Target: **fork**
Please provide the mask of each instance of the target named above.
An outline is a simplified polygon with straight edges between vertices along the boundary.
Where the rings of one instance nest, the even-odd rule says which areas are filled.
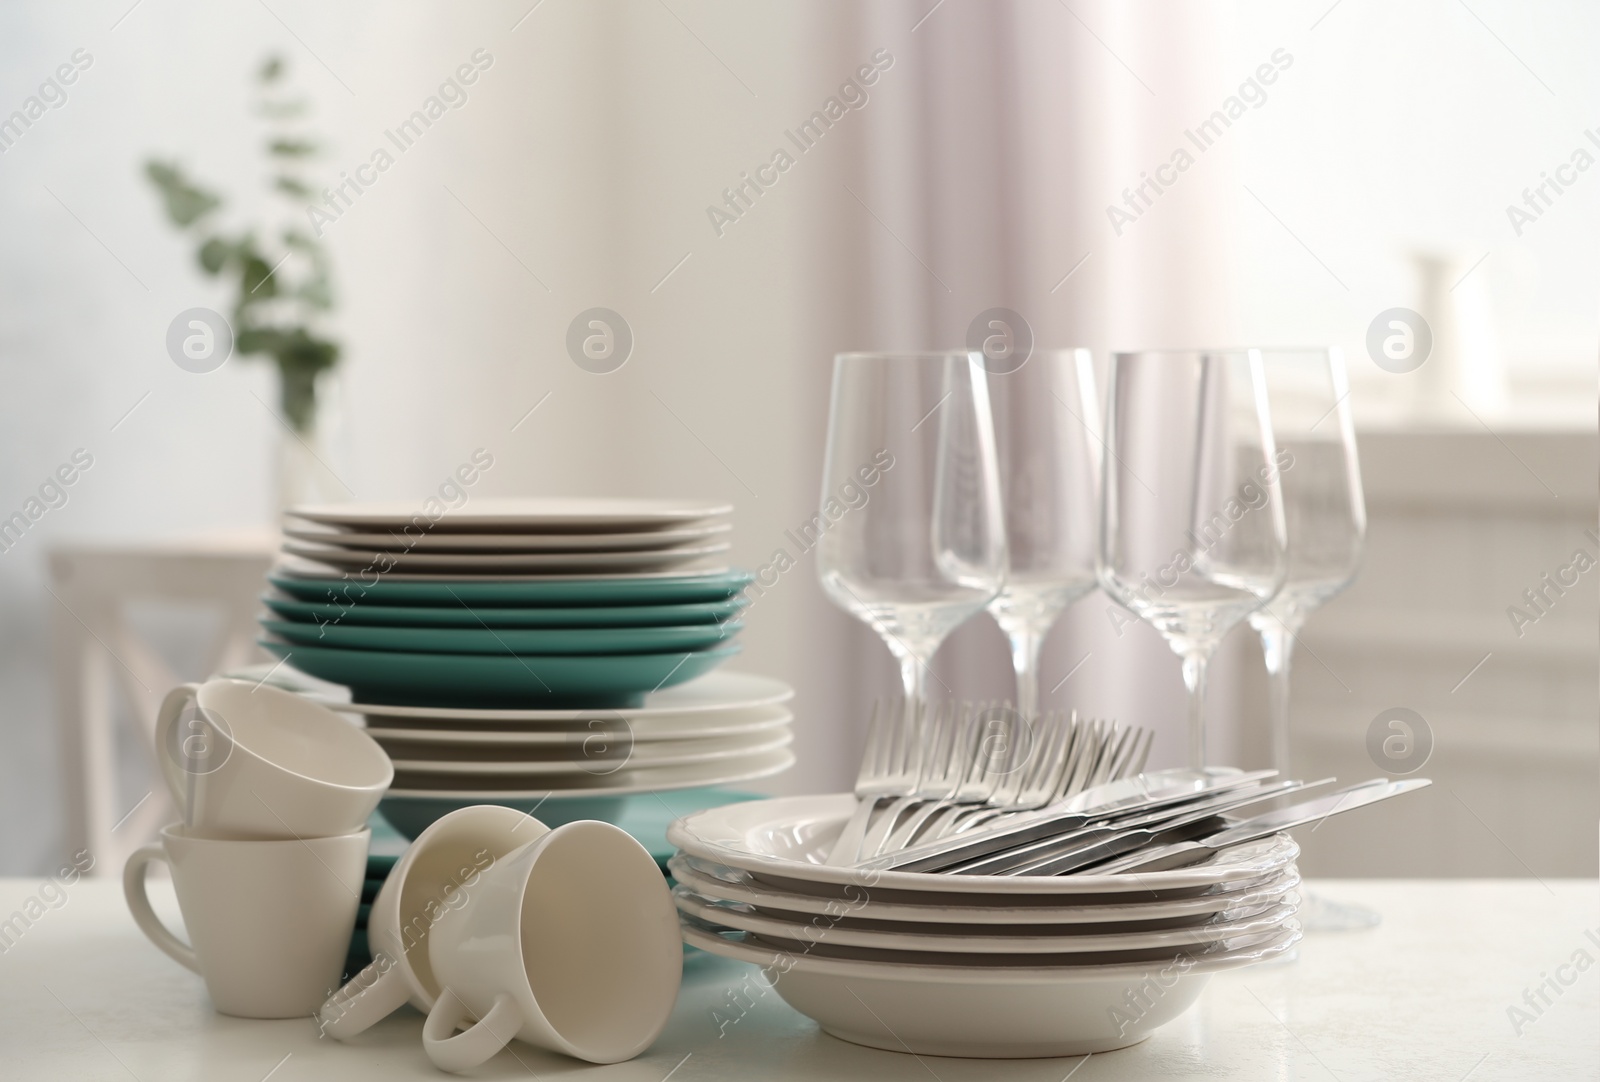
[[[982,800],[971,794],[983,783],[970,777],[981,732],[972,715],[972,703],[951,703],[935,713],[927,738],[929,752],[912,791],[894,800],[871,825],[854,860],[877,855],[885,849],[890,838],[907,815],[917,816],[919,808],[938,808],[942,802],[962,797]]]
[[[1068,750],[1079,723],[1075,711],[1069,716],[1053,710],[1039,718],[1019,764],[1014,754],[1008,758],[1000,783],[985,805],[979,807],[955,806],[940,809],[920,834],[893,848],[906,848],[915,843],[925,843],[957,833],[1013,811],[1043,807],[1051,800],[1069,763]],[[1022,745],[1012,737],[1012,747]]]
[[[883,800],[901,796],[914,791],[921,770],[924,748],[922,739],[926,707],[918,705],[891,712],[885,710],[883,701],[874,702],[867,741],[854,790],[858,805],[829,853],[826,864],[855,863],[873,814]]]
[[[875,848],[864,847],[863,856],[904,849],[935,819],[973,808],[1004,804],[1008,801],[1007,780],[1022,764],[1016,763],[1018,742],[1006,740],[1004,758],[988,753],[990,737],[986,734],[997,719],[993,715],[1005,708],[990,704],[973,716],[963,714],[961,722],[969,731],[959,733],[956,745],[958,758],[952,761],[951,769],[961,774],[947,795],[927,799],[907,810]]]

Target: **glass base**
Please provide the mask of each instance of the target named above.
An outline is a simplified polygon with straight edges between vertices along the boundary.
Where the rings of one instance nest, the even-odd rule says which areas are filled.
[[[1378,926],[1381,922],[1381,915],[1375,911],[1358,905],[1333,901],[1314,893],[1304,891],[1296,916],[1305,933],[1357,931]]]

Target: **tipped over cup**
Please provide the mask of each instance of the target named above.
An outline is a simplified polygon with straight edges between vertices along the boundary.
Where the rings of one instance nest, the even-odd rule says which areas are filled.
[[[380,745],[358,727],[327,708],[291,692],[238,680],[214,679],[203,684],[187,684],[174,688],[161,704],[156,729],[158,759],[187,827],[214,838],[253,839],[330,837],[361,830],[394,778],[392,764]]]
[[[408,1002],[424,1014],[433,1007],[441,991],[429,960],[428,943],[432,928],[444,914],[465,905],[477,889],[483,872],[500,858],[549,833],[544,823],[522,812],[496,805],[474,805],[449,812],[424,829],[391,869],[372,905],[366,933],[373,961],[323,1004],[318,1015],[321,1031],[342,1041],[361,1033]]]
[[[514,1039],[590,1062],[611,1064],[637,1056],[652,1044],[668,1021],[682,978],[682,947],[675,909],[661,872],[650,854],[628,833],[606,822],[582,821],[566,824],[498,859],[482,873],[462,906],[442,912],[432,926],[427,947],[432,976],[442,989],[424,1024],[423,1045],[433,1064],[447,1071],[466,1071],[488,1060]]]

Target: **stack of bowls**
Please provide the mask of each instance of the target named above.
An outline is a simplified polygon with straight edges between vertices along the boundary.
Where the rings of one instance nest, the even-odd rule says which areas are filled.
[[[263,646],[282,660],[276,680],[290,670],[349,688],[349,701],[326,704],[359,716],[395,764],[395,781],[380,809],[407,838],[455,808],[489,802],[532,812],[551,825],[582,818],[622,820],[628,795],[713,786],[774,774],[792,765],[789,688],[776,680],[714,670],[735,653],[750,575],[706,562],[728,549],[727,505],[665,500],[479,500],[429,518],[410,506],[371,504],[296,507],[286,518],[284,559],[269,577],[273,590],[263,597]]]
[[[1022,877],[871,871],[822,863],[857,803],[849,793],[764,800],[698,812],[673,823],[667,837],[680,851],[669,863],[686,941],[709,952],[757,964],[767,970],[780,997],[837,1037],[863,1045],[918,1054],[996,1058],[1086,1055],[1136,1043],[1192,1005],[1213,973],[1282,956],[1298,940],[1296,845],[1287,835],[1229,849],[1190,867],[1143,873]]]

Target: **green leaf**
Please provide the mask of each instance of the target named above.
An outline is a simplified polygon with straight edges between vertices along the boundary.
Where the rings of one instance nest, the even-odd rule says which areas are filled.
[[[221,198],[192,184],[177,165],[152,159],[145,166],[145,174],[162,195],[165,209],[170,219],[181,228],[189,226],[221,205]]]
[[[278,54],[269,54],[262,62],[257,74],[259,81],[265,84],[275,82],[284,74],[285,68],[284,60]]]
[[[233,246],[221,237],[207,238],[198,251],[198,259],[203,269],[210,275],[215,275],[220,272],[233,252]]]
[[[273,156],[289,158],[303,158],[315,155],[318,149],[315,143],[305,140],[279,138],[269,141],[268,150]]]
[[[279,175],[274,180],[274,188],[296,198],[308,199],[315,195],[313,191],[298,178],[286,175]]]
[[[272,266],[259,256],[252,253],[245,256],[241,273],[241,287],[244,295],[258,299],[267,299],[277,295],[277,283]]]
[[[311,235],[300,229],[291,227],[284,230],[280,237],[286,245],[297,250],[311,252],[317,250],[317,243]]]

